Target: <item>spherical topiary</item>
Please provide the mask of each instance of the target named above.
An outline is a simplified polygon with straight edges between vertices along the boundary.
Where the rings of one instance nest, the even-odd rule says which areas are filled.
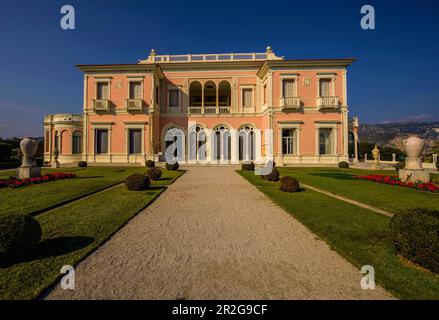
[[[289,176],[285,176],[280,179],[280,187],[279,185],[280,190],[284,191],[285,192],[298,192],[300,187],[298,180],[293,177]]]
[[[88,166],[86,165],[88,165],[86,161],[79,161],[78,163],[78,167],[84,168]]]
[[[152,160],[147,160],[146,162],[146,166],[149,168],[151,168],[155,167],[155,162]]]
[[[165,166],[167,170],[169,170],[174,171],[179,169],[179,165],[178,162],[171,163],[173,164],[167,162]]]
[[[148,176],[141,174],[132,174],[125,180],[125,184],[128,190],[137,191],[139,191],[144,190],[148,188],[150,184],[150,180]]]
[[[158,180],[160,179],[162,175],[162,171],[158,168],[154,167],[149,169],[148,169],[146,174],[150,178],[148,179],[154,180]]]
[[[342,161],[338,163],[338,167],[341,168],[349,168],[349,163],[345,161]]]
[[[272,172],[270,174],[262,176],[264,177],[262,178],[268,181],[279,181],[279,172],[277,168],[275,167],[273,167]]]
[[[240,168],[244,171],[254,171],[255,167],[254,163],[252,162],[248,163],[242,163],[242,168]]]
[[[405,162],[399,161],[401,162],[397,162],[394,166],[396,170],[396,171],[400,171],[399,170],[404,168],[405,166]]]
[[[397,251],[403,256],[408,259],[434,272],[439,273],[439,211],[424,209],[411,209],[399,213],[393,216],[390,223],[391,235]]]
[[[0,216],[0,265],[4,266],[12,263],[17,259],[24,256],[32,251],[41,239],[41,228],[39,222],[34,218],[28,215],[20,214],[5,214]]]

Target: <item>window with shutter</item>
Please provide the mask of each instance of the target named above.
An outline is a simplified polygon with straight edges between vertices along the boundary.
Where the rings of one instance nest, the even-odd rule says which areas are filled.
[[[252,100],[253,90],[251,89],[243,89],[242,92],[242,105],[245,106],[251,106],[253,105]]]
[[[283,97],[296,97],[294,81],[294,79],[284,79],[283,82]]]
[[[327,97],[331,96],[330,91],[331,83],[331,79],[320,79],[320,97]]]
[[[141,91],[141,82],[137,82],[138,81],[134,82],[130,82],[130,87],[129,98],[132,99],[140,99],[142,98]]]
[[[99,100],[108,100],[109,98],[109,86],[108,82],[98,82],[97,85],[97,93],[96,98]]]

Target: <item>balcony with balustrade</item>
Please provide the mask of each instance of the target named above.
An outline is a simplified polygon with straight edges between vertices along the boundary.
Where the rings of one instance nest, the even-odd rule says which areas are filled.
[[[282,97],[280,103],[281,109],[284,110],[297,110],[301,108],[301,102],[300,97]]]
[[[108,112],[110,109],[110,100],[108,99],[94,99],[93,102],[93,111],[102,112]]]
[[[336,96],[327,96],[325,97],[318,97],[317,100],[317,107],[320,109],[338,109],[339,105],[339,98]]]
[[[127,99],[126,102],[126,107],[127,111],[132,112],[138,111],[142,111],[143,109],[143,100],[141,99]]]

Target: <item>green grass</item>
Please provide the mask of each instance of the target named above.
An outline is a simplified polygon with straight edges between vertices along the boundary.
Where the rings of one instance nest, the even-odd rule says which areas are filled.
[[[4,269],[0,269],[0,299],[34,299],[45,289],[57,280],[60,275],[60,270],[63,265],[75,265],[82,259],[100,245],[112,234],[160,194],[165,189],[161,187],[155,187],[150,190],[138,192],[128,190],[123,186],[119,186],[85,199],[74,202],[62,208],[52,210],[37,216],[43,231],[43,241],[32,257],[28,257],[25,261]]]
[[[374,206],[393,212],[397,212],[401,210],[418,207],[439,210],[439,194],[434,194],[422,191],[402,187],[376,183],[364,180],[355,179],[351,178],[356,175],[377,174],[398,174],[394,171],[368,171],[357,169],[319,168],[284,168],[280,167],[279,169],[281,176],[289,175],[297,178],[300,182],[355,200]]]
[[[429,272],[422,271],[402,261],[396,254],[390,235],[389,222],[391,218],[352,205],[325,195],[309,190],[296,193],[284,193],[278,189],[278,183],[262,181],[260,176],[255,176],[253,172],[239,171],[241,175],[260,190],[331,246],[335,250],[359,268],[367,264],[375,267],[376,281],[397,297],[403,299],[439,299],[439,276]],[[318,169],[317,172],[326,172],[326,169]],[[331,183],[336,186],[338,180]],[[379,184],[370,183],[375,187]],[[281,172],[288,171],[282,168]],[[352,190],[357,187],[351,186]],[[317,184],[317,180],[312,180]]]
[[[76,178],[55,181],[39,184],[27,186],[15,189],[5,188],[0,189],[0,214],[10,213],[31,214],[39,213],[43,211],[73,200],[99,191],[124,181],[127,176],[134,173],[145,173],[148,169],[144,167],[90,167],[86,168],[64,168],[55,170],[49,169],[43,170],[43,173],[56,171],[67,172],[72,172],[76,174]],[[170,171],[162,169],[163,174],[161,180],[157,181],[153,181],[152,185],[168,185],[183,172],[179,171]],[[10,173],[0,178],[7,178]]]

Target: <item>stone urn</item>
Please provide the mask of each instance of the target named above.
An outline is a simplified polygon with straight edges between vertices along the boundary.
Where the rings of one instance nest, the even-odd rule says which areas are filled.
[[[404,145],[406,156],[406,160],[405,158],[406,163],[404,169],[417,170],[422,169],[422,162],[421,155],[425,145],[425,141],[416,136],[412,136],[405,140],[404,141]]]
[[[23,154],[22,162],[22,166],[20,167],[34,167],[36,166],[34,157],[38,147],[38,143],[33,139],[29,137],[27,137],[20,141],[20,148]]]
[[[423,183],[428,183],[430,180],[430,174],[422,168],[422,160],[421,155],[425,145],[425,142],[417,136],[412,136],[405,140],[404,141],[404,145],[406,156],[405,161],[405,165],[404,169],[399,170],[399,176],[400,180],[404,182]]]
[[[23,154],[21,167],[17,168],[17,175],[19,179],[25,179],[32,178],[40,176],[41,170],[36,164],[34,157],[38,147],[38,143],[33,139],[29,137],[25,137],[20,143],[20,148]]]

